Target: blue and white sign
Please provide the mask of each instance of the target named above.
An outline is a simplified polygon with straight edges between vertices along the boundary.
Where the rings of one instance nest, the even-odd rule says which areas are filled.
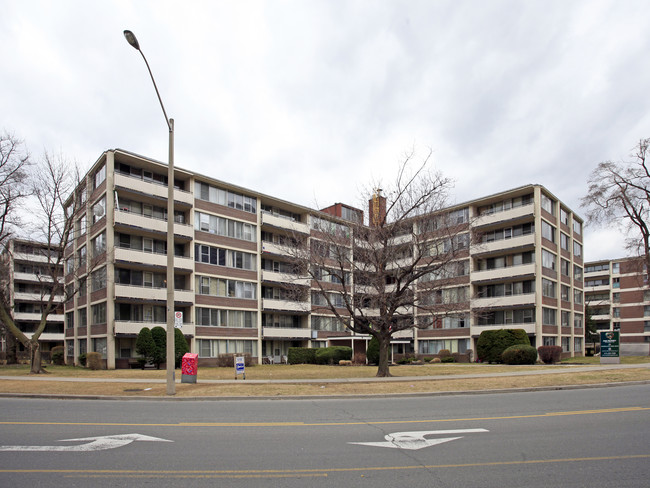
[[[243,356],[236,356],[235,359],[235,372],[236,374],[235,379],[237,379],[237,375],[243,375],[243,379],[245,379],[245,361]]]

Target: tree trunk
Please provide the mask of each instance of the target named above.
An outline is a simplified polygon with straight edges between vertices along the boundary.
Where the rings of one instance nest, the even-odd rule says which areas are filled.
[[[7,364],[17,364],[17,342],[13,335],[12,335],[10,331],[6,330],[5,332],[6,348],[6,358]]]
[[[390,349],[390,336],[378,335],[379,349],[379,355],[378,370],[376,376],[379,377],[388,377],[392,376],[389,371]]]
[[[41,358],[41,354],[40,345],[38,341],[31,340],[30,343],[30,361],[31,365],[30,374],[41,374],[46,372],[42,367]]]

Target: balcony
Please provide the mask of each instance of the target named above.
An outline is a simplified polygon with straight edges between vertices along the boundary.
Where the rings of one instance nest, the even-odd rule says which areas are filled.
[[[499,297],[476,298],[471,301],[471,305],[473,309],[490,308],[500,308],[524,305],[535,305],[535,294],[533,293],[527,294],[515,295]]]
[[[476,271],[472,271],[471,276],[471,280],[474,282],[485,282],[489,281],[528,275],[534,275],[535,271],[535,264],[531,263],[531,264],[493,269],[492,270]]]
[[[30,254],[22,252],[15,252],[13,255],[14,261],[20,261],[34,263],[47,263],[49,262],[53,264],[56,260],[54,256],[48,260],[48,259],[45,255],[41,254]]]
[[[534,209],[534,205],[525,205],[504,211],[483,215],[476,219],[474,226],[477,227],[515,220],[528,216],[533,216]]]
[[[165,220],[152,218],[122,210],[115,210],[115,223],[131,227],[135,227],[147,230],[151,230],[159,232],[163,234],[167,234],[167,221]],[[190,238],[193,238],[194,233],[194,229],[192,225],[178,223],[174,223],[174,235]]]
[[[310,302],[302,301],[304,302],[275,299],[266,299],[266,298],[262,300],[262,309],[265,311],[284,311],[299,312],[303,313],[310,310]]]
[[[283,217],[266,212],[262,211],[262,225],[268,225],[274,227],[288,230],[305,234],[309,234],[309,226],[304,223],[295,221],[291,219]]]
[[[311,339],[312,337],[311,329],[303,328],[293,328],[271,327],[263,327],[262,332],[262,337],[265,339],[273,338],[292,339]]]
[[[44,294],[32,292],[31,293],[25,292],[14,292],[14,302],[23,302],[21,301],[37,302],[48,301],[50,297],[48,293]],[[54,300],[55,303],[61,303],[65,297],[61,294],[55,295]]]
[[[288,283],[303,286],[309,286],[311,282],[309,277],[303,277],[293,274],[287,273],[283,273],[272,271],[266,270],[262,270],[262,279],[263,281],[279,283]]]
[[[143,327],[152,328],[158,326],[162,327],[166,329],[166,322],[147,322],[125,321],[116,321],[114,323],[114,334],[118,334],[137,335]],[[195,335],[195,323],[183,323],[181,330],[184,335]]]
[[[167,267],[167,258],[166,254],[153,253],[116,247],[115,250],[115,261],[132,262],[144,265],[148,265],[162,267]],[[194,261],[188,257],[174,255],[174,267],[177,268],[188,269],[192,270],[194,266]]]
[[[166,200],[168,196],[168,186],[156,182],[150,181],[135,177],[125,175],[115,171],[115,185],[121,187],[149,195],[152,195]],[[192,205],[194,200],[192,193],[174,188],[174,200],[180,202]]]
[[[535,241],[535,234],[530,234],[528,235],[518,236],[516,237],[477,244],[472,246],[472,255],[480,254],[484,254],[511,249],[527,247],[533,246]]]
[[[499,330],[507,328],[508,329],[521,329],[525,330],[527,334],[535,334],[535,323],[524,323],[520,324],[513,323],[501,324],[478,326],[480,325],[473,325],[469,328],[472,336],[479,336],[482,331],[487,330]]]
[[[42,315],[40,312],[35,313],[21,312],[14,312],[13,317],[15,321],[21,321],[40,322]],[[60,314],[50,314],[47,318],[47,322],[64,322],[64,315]]]
[[[49,282],[49,283],[53,282],[52,277],[48,275],[42,274],[29,273],[21,272],[14,272],[14,281],[37,282]]]
[[[282,245],[267,241],[262,241],[262,253],[268,253],[276,255],[285,256],[291,256],[291,248],[285,245]]]
[[[115,298],[123,298],[136,299],[148,301],[166,301],[167,297],[167,292],[166,288],[156,288],[144,286],[138,286],[118,284],[116,282],[115,287]],[[174,290],[174,302],[193,302],[195,295],[193,291],[189,290]]]

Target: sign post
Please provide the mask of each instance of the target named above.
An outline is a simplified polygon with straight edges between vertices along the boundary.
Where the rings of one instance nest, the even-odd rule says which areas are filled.
[[[243,374],[243,378],[245,381],[245,360],[243,356],[235,356],[234,360],[235,366],[235,380],[238,380],[237,376],[241,374],[242,376]]]
[[[601,346],[600,353],[600,364],[620,364],[620,333],[617,329],[616,331],[600,331],[600,338]]]

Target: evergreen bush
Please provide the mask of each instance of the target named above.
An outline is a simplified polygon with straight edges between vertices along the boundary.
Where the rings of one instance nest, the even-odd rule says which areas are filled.
[[[152,362],[155,355],[156,344],[153,339],[151,330],[147,327],[143,327],[138,334],[136,341],[135,348],[136,353],[143,357],[138,360],[138,362],[143,370],[147,362]]]
[[[316,348],[296,347],[291,347],[288,351],[287,360],[288,364],[316,364]]]
[[[377,338],[373,336],[369,342],[367,348],[366,355],[368,364],[379,364],[379,342]]]
[[[537,358],[537,351],[533,346],[521,344],[517,344],[509,347],[502,353],[502,363],[510,365],[523,365],[527,364],[531,365],[536,363]]]
[[[189,352],[189,346],[182,332],[179,328],[175,328],[174,333],[175,360],[175,367],[180,368],[184,354]]]
[[[56,346],[51,349],[51,360],[52,364],[58,365],[62,365],[65,363],[64,346]]]
[[[477,344],[477,356],[480,361],[490,363],[500,363],[502,359],[501,356],[504,350],[513,345],[519,344],[530,345],[530,341],[526,332],[522,329],[499,329],[497,330],[489,330],[481,332]]]
[[[320,348],[316,349],[316,364],[338,364],[340,360],[351,360],[352,354],[352,348],[344,346],[330,346],[332,347]]]
[[[166,362],[166,331],[162,326],[157,326],[151,329],[151,333],[155,347],[153,352],[152,361],[159,370],[162,363]]]
[[[87,354],[85,353],[83,353],[78,356],[78,362],[81,367],[85,367],[86,365]]]

